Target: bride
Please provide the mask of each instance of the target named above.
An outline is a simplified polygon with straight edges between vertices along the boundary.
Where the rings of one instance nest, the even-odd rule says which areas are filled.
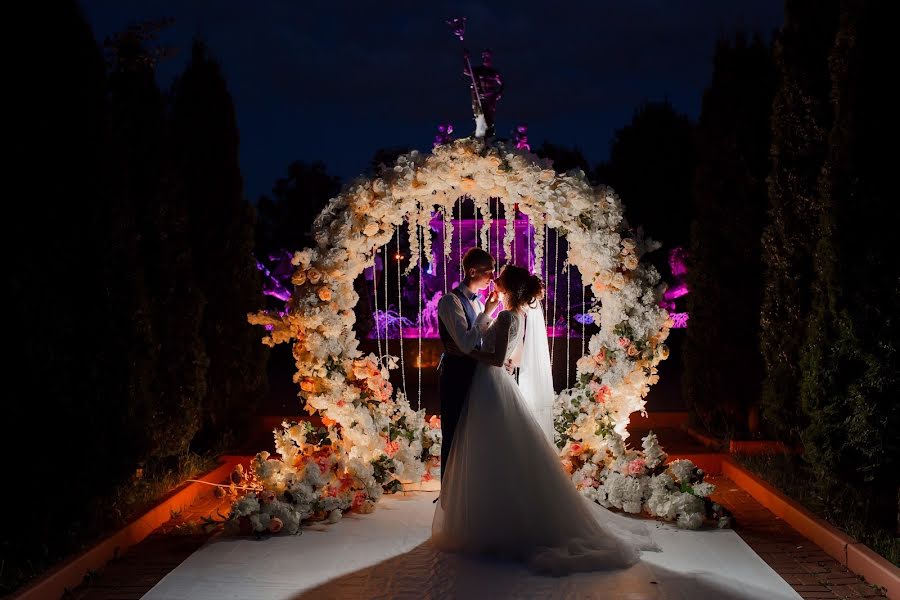
[[[642,524],[609,512],[580,496],[562,467],[558,455],[547,439],[546,425],[542,428],[505,364],[519,365],[523,356],[541,355],[527,345],[546,334],[540,310],[533,309],[543,295],[543,281],[519,266],[506,266],[495,283],[505,309],[501,311],[483,338],[483,350],[471,355],[479,360],[443,476],[440,496],[433,519],[432,540],[437,548],[447,551],[495,555],[523,561],[533,572],[554,575],[627,567],[639,561],[639,551],[655,548]],[[545,382],[550,381],[549,356],[543,356],[537,366]],[[529,381],[533,381],[535,365],[530,365]],[[542,354],[547,355],[545,339]]]

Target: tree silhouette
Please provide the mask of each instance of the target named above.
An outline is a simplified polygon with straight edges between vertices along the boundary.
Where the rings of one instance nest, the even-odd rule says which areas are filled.
[[[897,109],[883,88],[884,75],[892,69],[892,22],[885,3],[874,1],[842,2],[840,26],[829,63],[833,86],[834,120],[828,141],[828,155],[820,177],[821,219],[820,235],[814,256],[815,276],[806,344],[801,350],[803,378],[801,390],[802,409],[809,424],[802,433],[804,458],[816,477],[817,491],[830,511],[853,502],[849,509],[856,518],[879,526],[885,537],[896,536],[898,485],[900,481],[900,445],[895,434],[900,424],[900,406],[895,395],[900,387],[900,263],[896,258],[895,229],[900,212],[893,194],[892,161],[882,149],[891,141],[884,124]]]
[[[751,408],[758,404],[762,374],[758,320],[761,298],[760,238],[765,218],[771,107],[774,90],[774,67],[770,49],[757,36],[748,44],[745,34],[739,34],[733,42],[722,40],[717,44],[711,85],[705,92],[697,129],[698,162],[694,184],[695,214],[691,234],[687,305],[690,317],[684,352],[684,391],[691,415],[708,430],[728,438],[747,431]]]
[[[534,151],[537,156],[549,159],[553,161],[553,168],[558,173],[565,173],[572,169],[578,168],[587,173],[591,171],[587,160],[584,156],[579,147],[570,148],[562,145],[558,145],[545,140],[539,148]]]
[[[108,266],[106,253],[112,242],[103,211],[110,201],[103,177],[106,152],[107,111],[104,63],[90,28],[75,1],[55,3],[52,18],[47,18],[46,6],[23,5],[25,22],[42,24],[41,40],[14,59],[15,92],[8,94],[15,105],[11,127],[16,159],[9,175],[13,188],[28,192],[7,203],[3,241],[9,268],[3,284],[10,317],[6,333],[14,347],[6,367],[10,383],[5,396],[3,451],[8,457],[22,453],[21,434],[31,434],[34,444],[50,434],[53,447],[64,454],[66,466],[65,503],[53,494],[35,494],[29,497],[29,509],[36,519],[10,519],[0,543],[5,566],[0,573],[0,595],[7,593],[62,553],[74,551],[78,540],[73,538],[95,518],[87,508],[92,497],[109,493],[133,456],[120,426],[128,417],[127,393],[129,382],[122,358],[103,346],[123,317],[121,312],[110,314],[121,281],[103,279]],[[124,443],[122,456],[110,456],[108,444]],[[108,432],[108,437],[92,435],[98,431]]]
[[[196,324],[204,343],[209,366],[204,375],[206,392],[203,407],[203,437],[194,440],[195,447],[207,447],[226,434],[246,434],[246,421],[266,387],[265,370],[266,353],[259,340],[259,332],[246,321],[246,315],[262,307],[262,285],[253,256],[254,214],[244,195],[238,157],[238,134],[233,103],[218,64],[209,57],[204,44],[198,40],[193,45],[191,61],[174,86],[171,122],[175,180],[179,183],[175,194],[179,205],[187,210],[189,239],[191,244],[193,277],[207,304]],[[192,327],[194,315],[184,314],[183,327]]]
[[[646,102],[635,114],[630,124],[617,131],[611,145],[610,160],[596,169],[595,177],[598,181],[611,185],[625,202],[628,223],[634,227],[642,226],[648,235],[663,242],[667,249],[688,243],[692,209],[692,188],[695,159],[693,140],[693,125],[685,115],[678,114],[669,102]],[[665,253],[658,253],[658,260],[665,260]]]
[[[817,182],[827,148],[827,136],[832,120],[829,104],[831,84],[826,61],[834,42],[838,8],[837,0],[787,0],[786,5],[786,22],[776,41],[774,51],[778,81],[773,107],[771,160],[772,168],[768,181],[769,209],[763,238],[764,292],[761,314],[761,347],[765,368],[762,399],[763,413],[769,427],[783,436],[796,439],[803,421],[799,401],[799,387],[802,376],[799,367],[799,352],[804,339],[810,304],[813,269],[812,261],[822,211]]]
[[[324,207],[329,199],[337,195],[340,190],[340,178],[328,174],[324,163],[320,162],[310,164],[297,160],[289,165],[286,177],[277,180],[272,191],[272,196],[262,196],[257,205],[259,220],[256,245],[258,255],[264,259],[270,254],[283,250],[298,250],[312,244],[311,231],[314,220]]]

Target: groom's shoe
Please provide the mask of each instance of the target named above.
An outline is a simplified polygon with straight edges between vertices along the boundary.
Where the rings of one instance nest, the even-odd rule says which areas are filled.
[[[433,503],[437,503],[440,497],[439,495],[438,497],[436,497],[433,501]]]

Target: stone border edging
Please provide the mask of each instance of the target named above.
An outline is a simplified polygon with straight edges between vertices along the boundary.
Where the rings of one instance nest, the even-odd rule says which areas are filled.
[[[59,600],[67,590],[72,590],[83,582],[86,573],[103,568],[108,562],[122,554],[129,548],[143,540],[161,525],[169,520],[173,511],[179,511],[189,506],[205,492],[212,488],[201,483],[191,482],[178,488],[164,498],[156,505],[117,532],[102,540],[92,547],[57,566],[12,596],[17,600]],[[234,465],[244,460],[238,456],[221,456],[219,466],[196,479],[211,483],[220,483],[229,476]]]
[[[831,556],[854,573],[865,578],[867,582],[884,588],[889,599],[900,599],[900,570],[886,559],[855,539],[823,520],[815,516],[797,502],[785,496],[777,489],[735,463],[730,456],[721,456],[722,473],[743,489],[762,505],[820,547]]]

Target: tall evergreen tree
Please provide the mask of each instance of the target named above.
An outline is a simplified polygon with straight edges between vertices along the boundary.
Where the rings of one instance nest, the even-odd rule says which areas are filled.
[[[533,152],[542,158],[546,158],[552,160],[554,170],[559,173],[565,173],[570,170],[575,169],[580,169],[586,173],[590,173],[590,167],[580,148],[577,147],[571,148],[561,145],[555,144],[545,140],[540,147]]]
[[[294,251],[312,244],[311,231],[314,220],[330,199],[340,191],[340,178],[329,174],[323,162],[308,163],[297,161],[289,165],[286,176],[277,180],[272,191],[272,196],[262,196],[257,205],[259,217],[259,225],[257,237],[257,251],[262,259],[270,253],[283,250]],[[374,160],[384,161],[377,152]],[[393,154],[390,150],[385,154]]]
[[[815,281],[806,343],[802,352],[803,381],[801,397],[804,414],[809,423],[802,435],[805,459],[817,477],[818,489],[829,508],[850,497],[857,503],[852,509],[861,518],[895,534],[898,507],[896,503],[900,472],[900,445],[895,434],[900,424],[900,406],[895,398],[900,385],[900,263],[896,258],[895,229],[900,213],[892,191],[890,155],[883,150],[891,141],[884,126],[895,109],[892,98],[884,93],[884,77],[892,65],[891,22],[885,2],[874,0],[843,1],[835,49],[829,61],[833,85],[834,122],[829,139],[829,150],[820,181],[822,208],[820,236],[815,255]]]
[[[142,26],[136,25],[106,41],[110,71],[108,83],[110,106],[109,131],[109,154],[106,167],[107,178],[110,183],[108,199],[102,210],[111,239],[106,251],[107,269],[103,279],[107,279],[108,320],[114,320],[115,337],[107,341],[106,350],[111,359],[123,361],[116,368],[128,374],[128,388],[123,400],[129,408],[127,421],[121,427],[128,434],[116,455],[133,461],[132,470],[150,458],[155,450],[155,433],[147,424],[152,422],[155,412],[158,338],[152,303],[159,282],[153,266],[158,263],[160,239],[166,237],[158,228],[163,172],[165,113],[164,99],[156,83],[155,64],[142,36]]]
[[[262,284],[253,258],[254,212],[244,196],[238,156],[239,139],[233,102],[218,64],[210,58],[203,42],[195,41],[191,61],[175,86],[171,120],[175,178],[180,184],[176,193],[180,204],[187,208],[194,277],[206,303],[200,322],[200,331],[209,361],[203,410],[204,424],[203,437],[195,443],[200,447],[211,445],[224,434],[247,432],[246,421],[253,414],[256,403],[266,388],[265,365],[267,354],[259,339],[259,332],[247,322],[246,315],[262,307]]]
[[[799,358],[809,312],[813,272],[812,259],[818,233],[821,204],[817,189],[817,180],[825,156],[832,117],[828,99],[831,87],[827,58],[833,45],[837,24],[837,0],[788,0],[786,4],[785,23],[776,41],[774,52],[778,81],[773,107],[771,160],[773,166],[768,180],[769,196],[768,218],[763,237],[764,293],[761,314],[761,348],[765,369],[762,399],[763,414],[768,427],[782,436],[795,439],[802,424],[799,400],[800,371]]]
[[[617,131],[611,145],[609,161],[598,168],[595,176],[600,182],[611,185],[623,199],[629,224],[635,227],[642,226],[648,235],[663,242],[666,248],[687,244],[689,238],[692,204],[692,186],[695,164],[694,127],[687,116],[677,113],[669,102],[646,102],[635,114],[629,125]],[[665,253],[656,253],[659,260],[665,261]]]
[[[698,163],[694,185],[695,215],[691,233],[688,308],[690,316],[684,355],[684,384],[686,400],[694,418],[715,434],[730,436],[748,431],[748,417],[758,402],[762,372],[758,318],[761,300],[760,240],[767,205],[766,184],[770,140],[769,125],[774,87],[774,68],[770,48],[757,36],[748,44],[745,35],[738,35],[734,43],[722,39],[717,46],[711,83],[704,95],[697,131]]]
[[[113,327],[106,319],[106,288],[119,282],[103,280],[103,260],[109,234],[101,226],[99,208],[104,202],[103,170],[107,111],[103,60],[88,24],[74,0],[55,3],[53,19],[36,6],[22,5],[30,14],[24,22],[43,23],[40,41],[16,56],[10,79],[15,85],[9,99],[20,105],[10,112],[16,163],[9,171],[12,189],[29,191],[7,202],[3,242],[9,268],[3,284],[9,313],[6,335],[13,348],[7,355],[8,390],[5,395],[3,450],[6,456],[21,455],[21,434],[29,432],[36,447],[49,444],[65,455],[65,503],[55,494],[31,494],[28,499],[30,519],[10,518],[0,542],[0,555],[5,566],[0,572],[0,596],[42,567],[49,556],[71,551],[86,522],[94,517],[87,509],[92,497],[109,491],[121,466],[114,458],[106,471],[96,466],[104,463],[110,449],[93,432],[108,431],[111,444],[120,439],[116,428],[128,407],[121,402],[126,383],[122,369],[111,370],[104,348]]]

